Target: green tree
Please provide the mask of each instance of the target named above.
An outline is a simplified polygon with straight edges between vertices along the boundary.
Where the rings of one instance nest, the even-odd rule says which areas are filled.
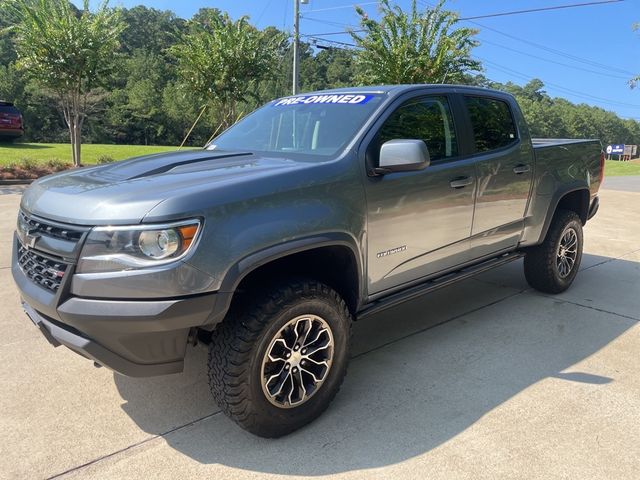
[[[186,21],[179,18],[172,11],[163,11],[139,5],[129,9],[122,9],[122,18],[126,26],[120,37],[121,49],[126,55],[131,55],[138,51],[143,50],[158,55],[166,55],[166,50],[174,44],[181,33],[186,31]]]
[[[10,28],[12,20],[10,15],[6,8],[2,8],[2,5],[0,1],[0,65],[6,66],[15,61],[16,57],[15,51],[13,47],[13,33]]]
[[[219,114],[219,121],[224,126],[228,126],[236,120],[239,113],[238,106],[251,100],[256,101],[258,96],[258,83],[273,77],[278,57],[284,38],[282,34],[265,36],[262,32],[250,25],[246,16],[234,21],[226,14],[222,14],[216,9],[204,9],[199,12],[191,23],[189,33],[170,49],[177,59],[178,63],[177,69],[180,80],[187,86],[199,104],[213,106]]]
[[[359,82],[369,84],[434,83],[452,83],[462,81],[466,72],[481,70],[481,64],[471,57],[471,50],[479,44],[473,38],[477,31],[469,28],[455,28],[458,21],[458,14],[442,9],[445,0],[441,0],[434,8],[427,8],[421,12],[417,9],[416,0],[412,0],[410,12],[406,12],[397,5],[391,5],[388,0],[381,0],[379,9],[382,18],[378,21],[370,18],[361,7],[356,7],[363,33],[358,34],[352,31],[351,35],[359,48],[356,58]]]
[[[13,27],[18,58],[17,65],[26,72],[27,76],[42,86],[57,100],[69,130],[74,164],[81,165],[81,144],[82,126],[91,109],[103,96],[98,89],[110,75],[114,54],[118,47],[118,38],[124,27],[119,11],[110,9],[106,0],[93,13],[89,11],[89,0],[83,0],[83,12],[78,12],[67,0],[10,0],[9,9],[16,21]]]

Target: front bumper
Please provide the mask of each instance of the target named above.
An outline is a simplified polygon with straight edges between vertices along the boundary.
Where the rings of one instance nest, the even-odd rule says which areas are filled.
[[[0,137],[9,138],[17,138],[21,137],[24,133],[24,130],[20,128],[14,128],[0,127]]]
[[[53,346],[64,345],[79,354],[124,375],[138,377],[162,375],[181,372],[190,329],[215,323],[220,320],[212,317],[218,294],[210,293],[164,299],[141,300],[122,300],[83,298],[71,295],[69,291],[70,278],[65,278],[58,291],[53,292],[27,277],[17,262],[16,242],[12,262],[12,274],[21,295],[25,312]]]
[[[23,307],[27,315],[53,346],[63,345],[83,356],[118,373],[133,377],[155,376],[182,372],[189,328],[186,324],[198,325],[205,322],[215,302],[215,294],[190,299],[155,302],[112,302],[72,299],[61,306],[61,317],[67,319],[66,324],[40,314],[24,300]],[[72,323],[83,329],[76,328]],[[93,334],[86,333],[93,330]]]

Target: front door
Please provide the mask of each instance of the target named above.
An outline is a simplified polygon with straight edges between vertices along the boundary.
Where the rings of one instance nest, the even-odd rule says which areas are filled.
[[[369,167],[377,166],[381,144],[391,139],[418,139],[426,142],[432,163],[424,170],[392,173],[380,176],[367,176],[365,182],[368,216],[368,286],[370,294],[376,294],[409,283],[468,261],[469,257],[469,240],[472,226],[476,175],[473,160],[461,159],[457,132],[448,96],[419,96],[404,102],[388,115],[367,146],[367,162]]]

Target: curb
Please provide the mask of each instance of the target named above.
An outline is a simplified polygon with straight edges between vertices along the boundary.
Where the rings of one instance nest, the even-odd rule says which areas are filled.
[[[30,184],[35,180],[33,179],[17,179],[13,180],[0,180],[0,186],[17,185],[26,185]]]

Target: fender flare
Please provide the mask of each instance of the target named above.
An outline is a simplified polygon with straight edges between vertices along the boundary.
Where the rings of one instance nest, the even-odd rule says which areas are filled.
[[[230,306],[234,294],[238,286],[245,277],[257,269],[273,261],[298,253],[324,247],[340,246],[349,248],[356,262],[358,278],[358,298],[363,299],[363,283],[364,274],[362,267],[362,260],[355,240],[349,234],[341,232],[330,232],[288,241],[271,246],[251,254],[234,263],[227,271],[220,285],[213,310],[207,321],[206,326],[213,326],[223,320]]]
[[[574,182],[568,185],[564,188],[560,189],[554,193],[549,204],[542,229],[538,240],[538,244],[544,241],[553,218],[560,202],[566,195],[578,191],[586,191],[587,195],[587,211],[584,213],[588,215],[589,205],[589,188],[586,184]],[[585,220],[588,218],[585,215]]]

